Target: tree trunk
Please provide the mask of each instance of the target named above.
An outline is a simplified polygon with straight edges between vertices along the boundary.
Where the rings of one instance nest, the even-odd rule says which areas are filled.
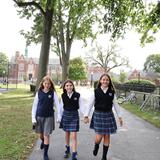
[[[36,90],[38,89],[39,85],[39,84],[44,76],[46,75],[47,71],[49,56],[50,45],[51,35],[52,22],[53,14],[53,7],[50,7],[52,3],[51,1],[53,0],[50,0],[50,5],[48,2],[48,9],[46,9],[46,13],[44,17],[43,31],[42,42],[40,54],[39,63],[38,76],[36,86]]]
[[[70,42],[65,45],[67,45],[66,48],[66,53],[64,54],[62,54],[62,82],[63,82],[68,79],[69,71],[69,65],[70,55],[72,42],[71,40]]]
[[[68,79],[69,65],[70,64],[66,61],[64,61],[62,65],[62,82],[63,82]]]

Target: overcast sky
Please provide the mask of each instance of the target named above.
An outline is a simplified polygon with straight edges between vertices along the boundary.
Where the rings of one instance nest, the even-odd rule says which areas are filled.
[[[4,52],[5,53],[10,57],[15,54],[16,51],[20,51],[23,55],[24,54],[25,48],[25,39],[20,35],[19,31],[23,29],[28,31],[31,25],[30,21],[24,19],[20,19],[14,7],[14,4],[12,0],[4,0],[1,2],[0,9],[0,23],[1,21],[0,30],[0,52]],[[131,65],[133,69],[143,69],[143,65],[147,56],[151,54],[158,53],[160,53],[160,48],[159,46],[160,42],[159,40],[151,44],[147,44],[144,48],[140,47],[139,38],[140,36],[134,32],[130,32],[125,36],[125,40],[119,42],[119,43],[121,50],[121,54],[128,57]],[[88,50],[83,48],[82,50],[81,45],[82,47],[81,43],[77,42],[75,42],[73,47],[72,50],[71,56],[75,58],[75,53],[76,53],[78,57],[79,55],[83,56]],[[39,57],[38,56],[40,52],[40,45],[38,46],[32,44],[32,46],[28,48],[29,56],[35,57]],[[106,35],[105,35],[98,37],[98,42],[103,45],[105,44],[106,46]],[[152,0],[148,0],[148,2],[150,1]]]

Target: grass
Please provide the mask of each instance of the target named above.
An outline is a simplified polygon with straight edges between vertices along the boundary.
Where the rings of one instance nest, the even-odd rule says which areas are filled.
[[[123,104],[122,107],[138,116],[139,117],[147,121],[157,127],[160,128],[160,112],[151,110],[146,110],[142,111],[140,110],[140,106],[133,104],[132,104],[126,103],[128,104]]]
[[[26,159],[29,154],[30,154],[35,142],[37,138],[37,135],[32,131],[31,116],[31,111],[33,100],[33,93],[29,92],[29,85],[24,85],[20,84],[22,85],[18,85],[18,89],[13,90],[9,90],[9,92],[1,93],[0,96],[0,159],[5,160],[22,160]],[[59,89],[59,87],[56,87],[56,90],[59,96],[62,92],[62,89]]]
[[[37,136],[35,135],[31,129],[32,124],[31,123],[31,109],[33,98],[33,94],[28,91],[25,89],[16,89],[18,90],[13,90],[9,92],[4,93],[0,95],[0,113],[1,117],[0,126],[0,155],[0,159],[7,160],[20,160],[25,159],[28,154],[30,153],[34,143]]]

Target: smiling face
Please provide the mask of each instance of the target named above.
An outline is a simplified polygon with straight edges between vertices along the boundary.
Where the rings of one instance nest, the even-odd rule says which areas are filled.
[[[68,92],[66,93],[71,93],[72,92],[74,87],[72,83],[68,82],[67,82],[64,87],[64,89]]]
[[[45,80],[43,83],[44,91],[46,91],[50,90],[51,84],[49,80]]]
[[[109,86],[110,82],[110,80],[108,76],[106,75],[105,75],[100,79],[101,87],[105,88]]]

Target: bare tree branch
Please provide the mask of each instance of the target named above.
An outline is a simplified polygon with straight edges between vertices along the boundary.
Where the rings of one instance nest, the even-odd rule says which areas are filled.
[[[108,48],[107,50],[103,50],[102,48],[97,45],[96,46],[97,48],[93,50],[99,53],[98,54],[97,59],[96,60],[93,56],[92,59],[95,63],[96,64],[100,65],[106,72],[108,72],[112,69],[118,67],[126,65],[128,65],[128,60],[124,58],[122,58],[116,53],[117,51],[115,50],[116,46],[117,45],[112,45],[110,49]],[[111,61],[111,66],[110,64]]]
[[[15,0],[13,0],[19,7],[32,6],[34,6],[40,10],[43,15],[45,15],[45,12],[39,4],[34,1],[28,2],[19,2]]]

